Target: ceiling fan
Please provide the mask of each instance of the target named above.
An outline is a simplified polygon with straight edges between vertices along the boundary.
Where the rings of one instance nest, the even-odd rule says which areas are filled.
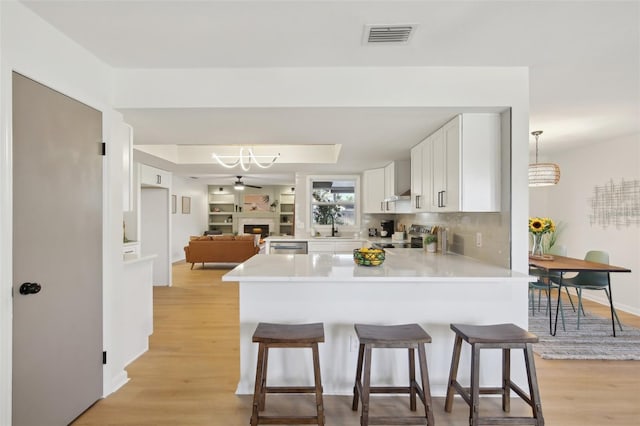
[[[234,184],[234,189],[237,190],[244,190],[246,186],[247,187],[260,189],[263,187],[259,186],[251,185],[243,183],[242,180],[242,176],[237,176],[237,179],[235,183]]]

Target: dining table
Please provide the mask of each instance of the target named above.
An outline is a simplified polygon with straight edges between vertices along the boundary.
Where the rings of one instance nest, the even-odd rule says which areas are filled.
[[[556,272],[559,276],[558,285],[558,297],[555,315],[555,321],[552,328],[552,310],[549,308],[549,327],[551,336],[555,336],[557,331],[558,314],[560,307],[560,300],[563,283],[563,278],[565,273],[582,272],[600,272],[607,273],[608,295],[609,299],[613,332],[613,336],[616,337],[613,301],[610,273],[621,272],[632,272],[628,268],[588,261],[587,260],[557,255],[530,256],[529,257],[529,266],[543,270],[548,274]],[[548,305],[550,308],[551,302],[551,294],[548,290]]]

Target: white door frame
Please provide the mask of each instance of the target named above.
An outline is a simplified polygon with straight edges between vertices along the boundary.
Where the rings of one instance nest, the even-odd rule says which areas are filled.
[[[13,267],[12,238],[1,238],[0,243],[0,424],[12,424],[12,392],[13,312],[12,285]],[[117,256],[121,252],[113,240],[118,238],[118,231],[122,226],[122,217],[115,217],[114,212],[121,209],[121,197],[110,196],[111,188],[119,188],[119,182],[114,182],[114,176],[120,176],[112,170],[121,166],[121,161],[113,161],[110,154],[104,158],[103,173],[103,309],[103,346],[108,349],[111,343],[110,306],[109,300],[113,297],[110,284],[114,279],[114,267],[118,265]],[[31,75],[0,61],[0,235],[11,235],[13,228],[13,212],[12,117],[12,87],[11,78],[13,70],[29,77]],[[121,119],[121,115],[115,114],[108,106],[92,97],[77,94],[76,90],[59,89],[60,85],[47,79],[34,79],[102,112],[103,116],[103,140],[107,142],[108,150],[113,122]],[[111,367],[108,363],[103,369],[103,396],[113,392]]]

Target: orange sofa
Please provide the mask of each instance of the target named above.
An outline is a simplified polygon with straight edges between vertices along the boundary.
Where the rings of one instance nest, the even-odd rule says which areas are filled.
[[[204,263],[239,263],[243,262],[259,252],[259,248],[256,243],[256,239],[254,235],[240,235],[236,236],[228,235],[216,235],[212,236],[192,237],[188,245],[184,247],[187,263],[191,263],[191,270],[195,263],[202,263],[204,268]]]

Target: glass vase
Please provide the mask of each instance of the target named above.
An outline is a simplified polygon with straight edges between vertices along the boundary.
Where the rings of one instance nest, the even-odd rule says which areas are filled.
[[[533,241],[533,243],[531,253],[532,256],[543,256],[544,253],[542,241],[543,239],[543,234],[541,233],[532,233]]]

